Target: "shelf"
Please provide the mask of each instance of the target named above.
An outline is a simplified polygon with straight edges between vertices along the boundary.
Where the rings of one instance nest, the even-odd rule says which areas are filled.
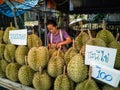
[[[0,86],[1,86],[7,89],[12,90],[36,90],[34,88],[23,85],[19,83],[14,82],[4,78],[0,78]]]

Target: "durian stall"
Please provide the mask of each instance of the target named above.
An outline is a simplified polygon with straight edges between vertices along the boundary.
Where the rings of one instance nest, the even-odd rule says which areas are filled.
[[[15,31],[16,27],[11,23],[9,24],[11,25],[4,29],[6,30],[0,30],[0,82],[0,86],[2,86],[8,89],[13,90],[65,90],[115,90],[120,90],[120,86],[116,87],[111,86],[105,83],[95,79],[91,77],[91,68],[89,68],[89,66],[84,63],[85,59],[85,45],[89,45],[105,47],[110,48],[116,48],[117,50],[117,54],[116,56],[114,68],[118,70],[120,69],[120,44],[117,40],[119,36],[119,34],[115,36],[108,30],[106,30],[104,20],[102,29],[97,34],[96,32],[96,37],[91,36],[91,32],[89,29],[86,33],[81,27],[81,32],[77,35],[73,41],[72,45],[65,53],[61,51],[61,48],[57,50],[53,49],[49,49],[45,46],[43,46],[43,41],[32,29],[32,33],[27,35],[27,45],[15,45],[10,42],[9,35],[9,31]]]

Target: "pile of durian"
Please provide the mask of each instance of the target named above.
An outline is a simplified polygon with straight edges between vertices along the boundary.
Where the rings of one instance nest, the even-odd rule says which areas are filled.
[[[0,30],[0,78],[5,78],[10,80],[30,87],[35,88],[35,90],[120,90],[120,85],[116,88],[115,88],[95,79],[90,76],[90,67],[84,64],[85,58],[85,44],[92,45],[105,47],[116,48],[117,50],[117,54],[116,58],[115,65],[114,67],[119,70],[120,68],[120,44],[110,31],[105,29],[99,31],[96,35],[96,37],[92,37],[92,36],[89,30],[88,29],[88,33],[81,30],[80,35],[76,36],[71,47],[65,52],[61,52],[61,46],[58,50],[54,49],[49,49],[48,51],[48,48],[42,45],[42,41],[37,35],[33,33],[30,35],[28,35],[28,42],[26,46],[21,45],[21,46],[14,45],[10,43],[9,38],[9,31],[12,30],[16,30],[14,29],[16,28],[11,25],[10,27],[6,28],[6,30]]]

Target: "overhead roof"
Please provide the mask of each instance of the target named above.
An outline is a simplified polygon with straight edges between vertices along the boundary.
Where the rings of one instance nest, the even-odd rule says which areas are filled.
[[[70,4],[69,0],[63,0],[65,1],[61,0],[57,0],[60,1],[65,2],[61,4],[59,2],[55,2],[57,3],[57,9],[63,12],[72,14],[75,13],[87,13],[85,14],[94,13],[120,13],[120,0],[71,0],[73,6],[73,10],[71,11],[69,10]]]

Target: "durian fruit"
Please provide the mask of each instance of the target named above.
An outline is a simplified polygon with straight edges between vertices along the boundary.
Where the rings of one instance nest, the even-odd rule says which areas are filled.
[[[54,78],[61,74],[62,74],[64,63],[65,63],[63,58],[60,56],[59,55],[60,50],[59,48],[57,56],[52,56],[50,59],[48,63],[47,70],[49,75]]]
[[[68,76],[65,72],[65,67],[63,73],[64,74],[59,75],[55,78],[54,85],[54,90],[74,90],[72,83],[73,85],[73,83],[71,79],[70,80]]]
[[[12,44],[7,44],[5,47],[4,53],[4,57],[7,62],[12,62],[15,58],[15,56],[16,46]]]
[[[89,37],[87,33],[83,31],[83,24],[84,23],[80,22],[81,31],[79,35],[75,38],[75,44],[76,48],[80,51],[83,45],[85,45],[87,40],[89,39]]]
[[[6,67],[8,64],[9,63],[5,60],[3,59],[1,60],[0,61],[0,77],[6,77],[5,72]]]
[[[102,30],[98,32],[96,36],[96,38],[100,38],[100,39],[104,40],[104,41],[107,45],[113,41],[115,40],[115,39],[112,33],[108,30]]]
[[[64,58],[64,53],[61,49],[59,52],[59,56],[63,58]],[[53,53],[51,57],[53,56],[57,56],[58,50],[57,50],[54,52]]]
[[[10,23],[10,27],[7,27],[4,32],[3,39],[3,40],[6,44],[10,44],[11,43],[9,37],[9,31],[17,29],[13,26],[12,27],[12,23]]]
[[[97,38],[94,38],[89,40],[85,43],[88,45],[101,46],[106,47],[106,46],[105,42],[101,39]]]
[[[73,39],[73,46],[69,48],[66,52],[64,56],[64,59],[67,66],[71,58],[77,54],[78,54],[78,50],[75,48],[75,44]]]
[[[88,32],[90,39],[88,40],[87,41],[85,45],[83,47],[82,45],[81,51],[83,55],[85,55],[85,51],[86,45],[90,45],[97,46],[106,47],[106,43],[104,42],[105,41],[99,38],[93,38],[89,29]]]
[[[79,35],[75,38],[75,45],[78,50],[79,50],[83,47],[82,46],[86,44],[86,42],[89,38],[88,34],[85,32],[81,31]]]
[[[104,42],[105,41],[99,38],[93,38],[89,29],[88,32],[90,39],[85,43],[88,45],[101,46],[106,47],[106,43]]]
[[[104,24],[104,20],[103,23],[103,30],[101,30],[97,33],[96,38],[100,38],[100,39],[104,40],[104,41],[106,44],[107,45],[113,41],[115,40],[115,38],[113,34],[108,30],[106,30]]]
[[[116,88],[109,85],[104,85],[106,86],[103,86],[102,90],[120,90],[120,87],[116,87]]]
[[[75,90],[100,90],[96,83],[93,79],[89,79],[91,80],[86,80],[76,85],[76,86]]]
[[[42,47],[42,39],[41,41],[40,37],[38,37],[35,33],[34,35],[34,30],[32,30],[32,34],[28,35],[27,40],[27,44],[29,49],[31,49],[33,47],[37,47],[38,43],[40,47],[41,45]],[[37,40],[37,44],[36,42]]]
[[[42,70],[41,66],[39,72],[36,72],[33,77],[33,82],[32,80],[33,83],[33,87],[34,85],[35,90],[50,90],[50,89],[52,85],[52,80],[50,76],[49,76],[45,70],[43,72]]]
[[[23,45],[21,45],[17,47],[15,53],[15,59],[18,64],[23,65],[25,64],[25,56],[28,54],[28,50],[29,51],[27,47]]]
[[[117,37],[119,37],[119,32],[116,37],[116,39],[116,41],[111,42],[108,46],[108,47],[117,49],[117,52],[114,66],[116,69],[120,69],[120,42],[118,40],[117,42],[118,38]]]
[[[85,79],[87,78],[88,69],[86,65],[84,63],[84,59],[82,54],[80,53],[82,52],[79,53],[72,57],[68,64],[67,68],[67,72],[70,79],[77,83],[81,82]]]
[[[3,38],[4,32],[2,27],[0,30],[0,43],[3,43]]]
[[[4,55],[5,44],[1,44],[0,42],[0,59],[2,59]]]
[[[21,84],[29,86],[32,85],[33,76],[35,72],[35,71],[31,69],[27,63],[27,56],[25,56],[25,64],[21,67],[20,68],[18,72],[18,78]]]
[[[28,55],[28,64],[33,70],[38,71],[40,66],[43,68],[47,66],[49,59],[49,53],[47,47],[43,46],[39,46],[41,47],[34,47],[29,50]]]
[[[55,49],[49,49],[49,58],[51,58],[53,53],[57,50]]]
[[[91,74],[89,72],[89,78],[85,80],[84,81],[77,84],[75,88],[75,90],[100,90],[95,81],[93,81],[95,80],[91,78]],[[91,70],[90,71],[91,73]]]
[[[9,63],[6,67],[5,73],[7,78],[10,80],[15,82],[18,81],[18,71],[20,67],[21,66],[17,63],[15,63],[11,62],[13,63]]]

